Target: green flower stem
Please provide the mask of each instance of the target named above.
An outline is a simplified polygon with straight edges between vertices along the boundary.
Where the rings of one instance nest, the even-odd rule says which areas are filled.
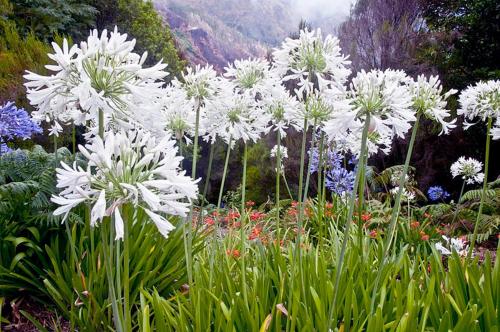
[[[246,247],[245,231],[246,217],[245,201],[246,191],[246,184],[247,162],[247,144],[245,141],[244,145],[243,166],[242,182],[241,205],[240,226],[241,248],[241,263],[242,279],[243,295],[244,301],[248,310],[248,299],[246,277],[246,269],[245,265]]]
[[[486,143],[485,154],[485,168],[484,175],[483,186],[480,203],[477,217],[468,253],[467,257],[471,259],[475,244],[477,238],[478,228],[482,214],[486,193],[488,182],[487,180],[488,178],[489,158],[490,150],[491,135],[490,135],[492,124],[492,117],[489,117],[488,119]]]
[[[287,182],[285,174],[283,171],[282,175],[287,191],[291,200],[293,200],[293,196],[288,184],[288,180]]]
[[[76,127],[74,123],[73,122],[72,129],[72,150],[73,154],[76,154]]]
[[[385,240],[381,264],[380,264],[372,293],[370,310],[370,314],[373,314],[375,307],[375,299],[383,269],[386,263],[393,238],[396,230],[397,222],[400,210],[401,197],[403,192],[405,182],[413,150],[416,137],[418,130],[421,113],[419,112],[413,127],[403,171],[399,180],[399,189],[395,199],[395,201],[392,212],[389,228],[389,233]]]
[[[277,130],[277,142],[276,147],[277,145],[276,162],[276,188],[275,192],[276,198],[276,222],[277,242],[279,246],[281,236],[280,235],[280,191],[281,169],[282,165],[281,164],[282,160],[281,155],[281,135],[280,130]]]
[[[192,251],[193,233],[192,226],[193,222],[194,202],[191,203],[191,204],[188,222],[184,224],[187,226],[187,250],[186,254],[189,286],[193,284],[193,268],[192,264],[193,258]],[[196,180],[197,163],[198,153],[198,140],[200,116],[200,108],[201,104],[198,99],[196,102],[196,118],[195,125],[194,142],[192,158],[192,169],[191,174],[193,181]]]
[[[113,319],[115,323],[116,330],[119,332],[124,332],[123,324],[118,306],[116,293],[115,291],[113,275],[113,267],[111,261],[112,249],[109,243],[109,238],[106,233],[106,228],[108,227],[102,226],[103,235],[102,233],[103,254],[105,262],[106,271],[106,275],[108,283],[108,288],[111,304],[113,315]],[[105,223],[107,217],[103,220],[103,224],[110,225],[111,230],[111,223]]]
[[[123,258],[124,262],[123,279],[124,301],[124,307],[125,329],[128,331],[132,331],[132,323],[130,303],[130,274],[129,269],[130,259],[129,255],[130,249],[130,233],[129,226],[133,224],[129,222],[129,206],[124,206],[122,210],[123,219],[124,227],[124,239]]]
[[[299,190],[299,208],[297,238],[296,250],[299,261],[299,266],[302,266],[302,253],[301,249],[302,239],[301,233],[303,228],[303,218],[305,206],[305,202],[307,198],[307,194],[309,185],[310,175],[309,169],[310,169],[311,158],[309,158],[308,167],[306,171],[306,180],[303,188],[303,176],[305,164],[305,155],[308,126],[307,123],[307,117],[304,122],[304,129],[301,153],[300,177]],[[303,273],[303,269],[299,269],[300,282],[301,286],[303,295],[305,296],[305,286]],[[312,136],[312,142],[311,146],[314,146],[315,140],[316,120],[313,125]],[[304,193],[302,192],[304,187]]]
[[[99,109],[98,116],[98,135],[102,138],[100,139],[104,139],[104,113],[102,109]]]
[[[318,175],[317,186],[318,208],[318,222],[320,231],[319,238],[319,243],[322,244],[323,230],[323,221],[324,207],[322,193],[322,188],[324,184],[324,181],[322,181],[323,161],[324,139],[324,133],[322,130],[319,146],[319,155],[317,175]],[[310,172],[310,166],[308,170]]]
[[[55,135],[53,135],[54,154],[54,167],[57,168],[58,164],[58,145],[57,136]]]
[[[197,101],[196,105],[196,117],[195,124],[194,143],[193,147],[192,166],[192,172],[191,172],[193,181],[194,180],[196,180],[197,165],[198,153],[199,128],[200,120],[200,108],[201,104],[200,101]]]
[[[214,144],[211,144],[210,147],[209,161],[208,164],[206,177],[204,187],[200,210],[200,217],[203,218],[204,207],[205,207],[206,196],[208,192],[208,188],[210,180],[212,167],[213,160],[215,148],[214,149]]]
[[[364,237],[363,225],[361,217],[363,210],[364,212],[365,196],[364,198],[366,183],[366,172],[368,156],[368,152],[366,148],[360,152],[362,154],[359,158],[363,160],[363,166],[360,170],[359,192],[358,213],[357,220],[358,218],[358,244],[361,256],[363,256],[363,249],[362,251],[363,243],[363,235]]]
[[[455,210],[451,224],[453,224],[455,222],[456,218],[458,215],[459,210],[458,206],[460,203],[462,198],[466,183],[466,181],[464,180],[462,185],[458,201],[457,202]]]
[[[217,205],[217,212],[221,207],[222,197],[223,193],[226,176],[227,172],[230,154],[231,151],[232,137],[230,137],[228,144],[223,173],[223,175],[220,187],[218,200]]]
[[[306,179],[304,187],[304,191],[302,201],[303,205],[306,201],[308,197],[308,192],[310,180],[310,168],[312,160],[311,156],[309,156],[308,165],[306,172]],[[315,133],[317,128],[317,122],[315,121],[312,128],[312,132],[311,149],[316,143],[316,137]],[[301,209],[299,212],[299,224],[303,223],[302,222],[303,214],[303,210],[305,209]]]
[[[334,291],[334,295],[332,305],[330,309],[328,326],[331,326],[332,320],[336,322],[336,317],[334,320],[334,313],[336,308],[338,295],[338,290],[343,264],[345,253],[349,239],[349,233],[353,215],[355,207],[356,195],[356,190],[358,189],[361,175],[361,168],[365,167],[366,162],[364,156],[366,155],[362,152],[366,149],[367,142],[368,132],[370,121],[370,114],[368,113],[365,121],[365,125],[362,133],[361,146],[361,150],[359,165],[356,174],[353,188],[354,188],[349,201],[349,208],[345,226],[342,244],[339,259],[337,266],[335,281]],[[361,195],[364,193],[358,193]]]

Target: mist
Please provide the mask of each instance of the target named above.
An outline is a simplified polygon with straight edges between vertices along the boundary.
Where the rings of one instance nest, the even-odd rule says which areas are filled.
[[[334,18],[338,20],[348,16],[352,4],[354,4],[356,0],[290,0],[291,6],[295,14],[295,15],[310,21],[321,20],[327,18]]]

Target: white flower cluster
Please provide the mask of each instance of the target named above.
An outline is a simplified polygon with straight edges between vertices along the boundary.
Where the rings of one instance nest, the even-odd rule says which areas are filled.
[[[89,142],[82,151],[89,160],[89,168],[84,170],[66,165],[58,171],[59,187],[65,189],[53,200],[61,206],[56,213],[67,215],[72,208],[84,201],[94,203],[92,223],[112,214],[119,219],[117,206],[129,201],[147,212],[165,236],[169,228],[158,213],[184,215],[188,204],[178,201],[183,198],[194,199],[197,186],[178,169],[179,161],[172,137],[189,142],[196,135],[212,143],[219,139],[233,146],[236,141],[256,141],[271,130],[285,137],[289,128],[306,131],[311,125],[324,132],[335,149],[360,156],[363,127],[368,129],[367,146],[369,153],[389,152],[394,137],[404,137],[420,114],[439,123],[446,134],[455,126],[454,121],[447,121],[446,99],[456,91],[443,92],[438,77],[411,79],[403,72],[388,69],[357,72],[348,87],[347,80],[351,73],[347,57],[343,55],[337,38],[329,35],[324,37],[320,30],[303,30],[296,39],[288,38],[273,53],[273,62],[262,59],[239,60],[227,66],[224,74],[218,75],[211,66],[188,68],[182,77],[167,84],[162,80],[168,75],[162,62],[148,68],[144,67],[147,54],[134,54],[135,40],[129,40],[115,28],[113,32],[93,30],[85,42],[70,47],[65,39],[61,47],[54,43],[54,53],[48,56],[56,63],[46,67],[54,74],[45,76],[29,72],[25,75],[29,102],[38,109],[33,114],[38,121],[52,122],[51,133],[57,135],[62,129],[61,125],[70,123],[90,127],[86,136]],[[492,81],[461,95],[462,106],[469,116],[493,116],[498,119],[498,81]],[[103,124],[106,133],[104,142],[96,136],[98,123]],[[298,86],[293,93],[284,87],[286,83]],[[287,158],[287,149],[282,147],[282,157]],[[500,128],[494,128],[493,134],[500,136]],[[414,199],[414,193],[405,193],[409,199]],[[170,173],[161,173],[168,168]]]
[[[461,176],[464,181],[468,184],[481,183],[484,181],[484,174],[482,171],[483,163],[475,159],[471,158],[466,158],[462,156],[456,162],[451,165],[451,173],[453,177]]]
[[[63,215],[65,220],[72,209],[83,202],[92,203],[91,218],[91,225],[94,226],[106,216],[115,215],[116,238],[123,238],[123,221],[119,211],[120,206],[130,202],[135,208],[142,209],[156,225],[160,233],[165,237],[175,227],[161,214],[185,216],[189,210],[189,201],[197,197],[197,184],[179,168],[182,157],[177,156],[177,149],[174,145],[175,141],[166,136],[159,141],[149,134],[141,131],[132,131],[128,133],[119,133],[107,132],[104,141],[99,137],[94,138],[92,143],[79,147],[81,152],[88,161],[87,169],[83,169],[75,164],[71,167],[62,162],[62,168],[57,168],[57,187],[63,189],[59,195],[52,196],[52,201],[61,206],[54,211],[54,215]]]
[[[468,246],[463,238],[450,238],[443,235],[442,237],[444,241],[443,243],[436,243],[435,246],[436,250],[442,254],[447,256],[451,255],[453,251],[457,252],[460,256],[465,257],[467,254],[468,250]]]
[[[424,75],[419,75],[416,81],[411,80],[409,86],[412,97],[413,107],[417,112],[421,112],[428,118],[439,123],[442,127],[441,134],[448,134],[450,130],[455,128],[456,118],[448,122],[444,119],[450,117],[450,111],[446,109],[447,103],[447,99],[452,95],[457,93],[457,90],[450,90],[444,94],[442,94],[442,87],[438,77],[436,76],[432,76],[427,80]]]
[[[309,94],[316,90],[322,91],[332,85],[344,84],[351,72],[347,67],[350,63],[345,56],[341,54],[341,50],[338,38],[328,35],[324,39],[320,29],[311,31],[307,30],[301,30],[298,39],[287,38],[282,44],[281,49],[276,49],[273,53],[275,67],[282,78],[283,76],[283,81],[298,80],[298,95]]]
[[[147,53],[140,56],[133,52],[135,40],[127,41],[127,35],[118,33],[116,26],[115,30],[108,35],[107,30],[103,30],[100,36],[96,30],[92,31],[86,42],[69,47],[67,40],[64,40],[62,50],[56,43],[52,43],[55,53],[48,55],[57,64],[45,66],[55,74],[44,76],[29,72],[24,77],[26,78],[27,96],[31,104],[38,109],[31,114],[37,121],[45,121],[53,123],[52,133],[57,135],[62,128],[58,122],[65,123],[71,122],[77,125],[85,125],[88,120],[95,126],[98,118],[98,111],[104,112],[106,125],[116,122],[120,123],[127,122],[137,125],[146,125],[137,122],[143,109],[162,95],[161,88],[163,82],[158,81],[168,75],[165,69],[167,65],[161,63],[149,68],[143,68]]]
[[[288,149],[284,146],[280,145],[279,147],[280,151],[280,158],[283,159],[287,159],[288,157]],[[271,150],[270,154],[271,158],[275,158],[277,157],[278,149],[278,145],[275,145]]]
[[[477,118],[485,122],[488,118],[491,118],[495,121],[495,125],[491,132],[493,139],[500,139],[500,80],[491,80],[484,82],[478,82],[475,86],[470,86],[460,94],[459,103],[460,101],[460,108],[457,113],[459,115],[463,115],[468,120],[473,120]],[[466,129],[475,123],[466,122]]]
[[[403,201],[410,202],[414,200],[415,200],[416,196],[414,192],[410,191],[403,187],[401,196],[401,200]],[[399,191],[399,186],[398,188],[397,186],[390,190],[390,191],[393,196],[395,196],[397,195]]]

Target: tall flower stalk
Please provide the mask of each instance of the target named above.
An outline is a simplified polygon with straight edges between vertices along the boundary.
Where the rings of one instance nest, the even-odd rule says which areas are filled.
[[[488,173],[490,145],[491,139],[490,134],[495,140],[500,138],[500,80],[491,80],[484,82],[478,82],[475,86],[470,86],[461,93],[459,99],[460,107],[457,113],[465,116],[467,120],[472,120],[479,118],[482,122],[487,121],[487,132],[485,158],[485,167],[483,187],[483,191],[481,197],[480,205],[468,254],[469,259],[472,255],[477,237],[478,226],[481,218],[487,186],[487,177]],[[466,122],[466,129],[473,125]]]
[[[138,222],[129,212],[131,206],[136,210],[144,211],[145,219],[155,224],[159,232],[165,237],[175,228],[164,215],[177,215],[185,217],[188,211],[189,202],[197,197],[197,186],[179,167],[181,158],[176,156],[177,149],[173,140],[168,136],[159,141],[144,132],[121,132],[115,135],[109,131],[103,140],[98,136],[84,147],[80,146],[80,151],[89,162],[86,171],[75,164],[71,167],[62,162],[57,171],[57,187],[63,189],[59,195],[52,197],[52,201],[60,206],[54,211],[54,215],[63,215],[64,222],[72,209],[83,203],[92,203],[89,222],[92,229],[101,221],[103,231],[102,242],[104,246],[104,256],[110,296],[116,328],[121,331],[132,331],[131,306],[135,299],[130,299],[130,283],[129,266],[130,238],[129,229],[132,224]],[[121,247],[118,242],[115,249],[114,241],[123,240],[123,254],[119,253]],[[113,265],[112,257],[116,257],[116,265]],[[118,278],[116,283],[113,274]],[[188,203],[181,200],[187,199]]]
[[[485,152],[485,166],[483,184],[482,191],[478,213],[470,245],[467,256],[468,258],[472,257],[473,252],[477,236],[479,225],[482,215],[485,197],[486,196],[488,173],[489,163],[490,145],[491,139],[492,117],[488,117],[487,132]]]
[[[336,317],[333,316],[337,304],[337,300],[339,291],[338,291],[345,253],[349,239],[349,234],[355,207],[356,197],[356,192],[359,186],[361,175],[361,168],[366,167],[366,154],[367,144],[368,132],[370,121],[370,114],[368,112],[362,134],[360,151],[361,151],[359,163],[354,183],[354,189],[349,200],[348,211],[344,230],[342,243],[336,271],[335,279],[333,300],[329,315],[329,326],[331,325],[331,321],[336,322]],[[364,193],[358,193],[361,195]]]
[[[448,98],[457,92],[456,90],[450,90],[442,95],[442,86],[437,76],[432,76],[427,79],[421,74],[415,81],[407,78],[406,82],[411,98],[411,107],[416,115],[409,144],[404,166],[398,183],[397,192],[391,215],[388,233],[385,239],[384,243],[382,259],[377,275],[372,293],[370,312],[374,312],[375,300],[383,270],[388,259],[390,249],[395,233],[401,205],[401,199],[404,192],[407,175],[419,126],[420,118],[424,116],[437,123],[441,126],[441,130],[440,134],[447,134],[452,129],[456,127],[455,123],[457,119],[445,120],[450,116],[450,112],[446,108]],[[410,201],[408,198],[408,205]]]

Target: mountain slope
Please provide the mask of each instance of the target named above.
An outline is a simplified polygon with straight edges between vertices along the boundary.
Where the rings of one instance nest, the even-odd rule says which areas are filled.
[[[264,57],[272,47],[278,46],[282,40],[292,32],[296,31],[301,17],[292,5],[295,0],[248,0],[244,1],[238,0],[153,0],[156,8],[169,24],[175,36],[180,49],[190,63],[199,64],[209,63],[219,70],[223,69],[228,62],[239,58],[256,57]],[[322,17],[317,20],[317,24],[312,20],[314,26],[326,26],[328,30],[332,31],[339,21],[338,16],[334,18]]]

